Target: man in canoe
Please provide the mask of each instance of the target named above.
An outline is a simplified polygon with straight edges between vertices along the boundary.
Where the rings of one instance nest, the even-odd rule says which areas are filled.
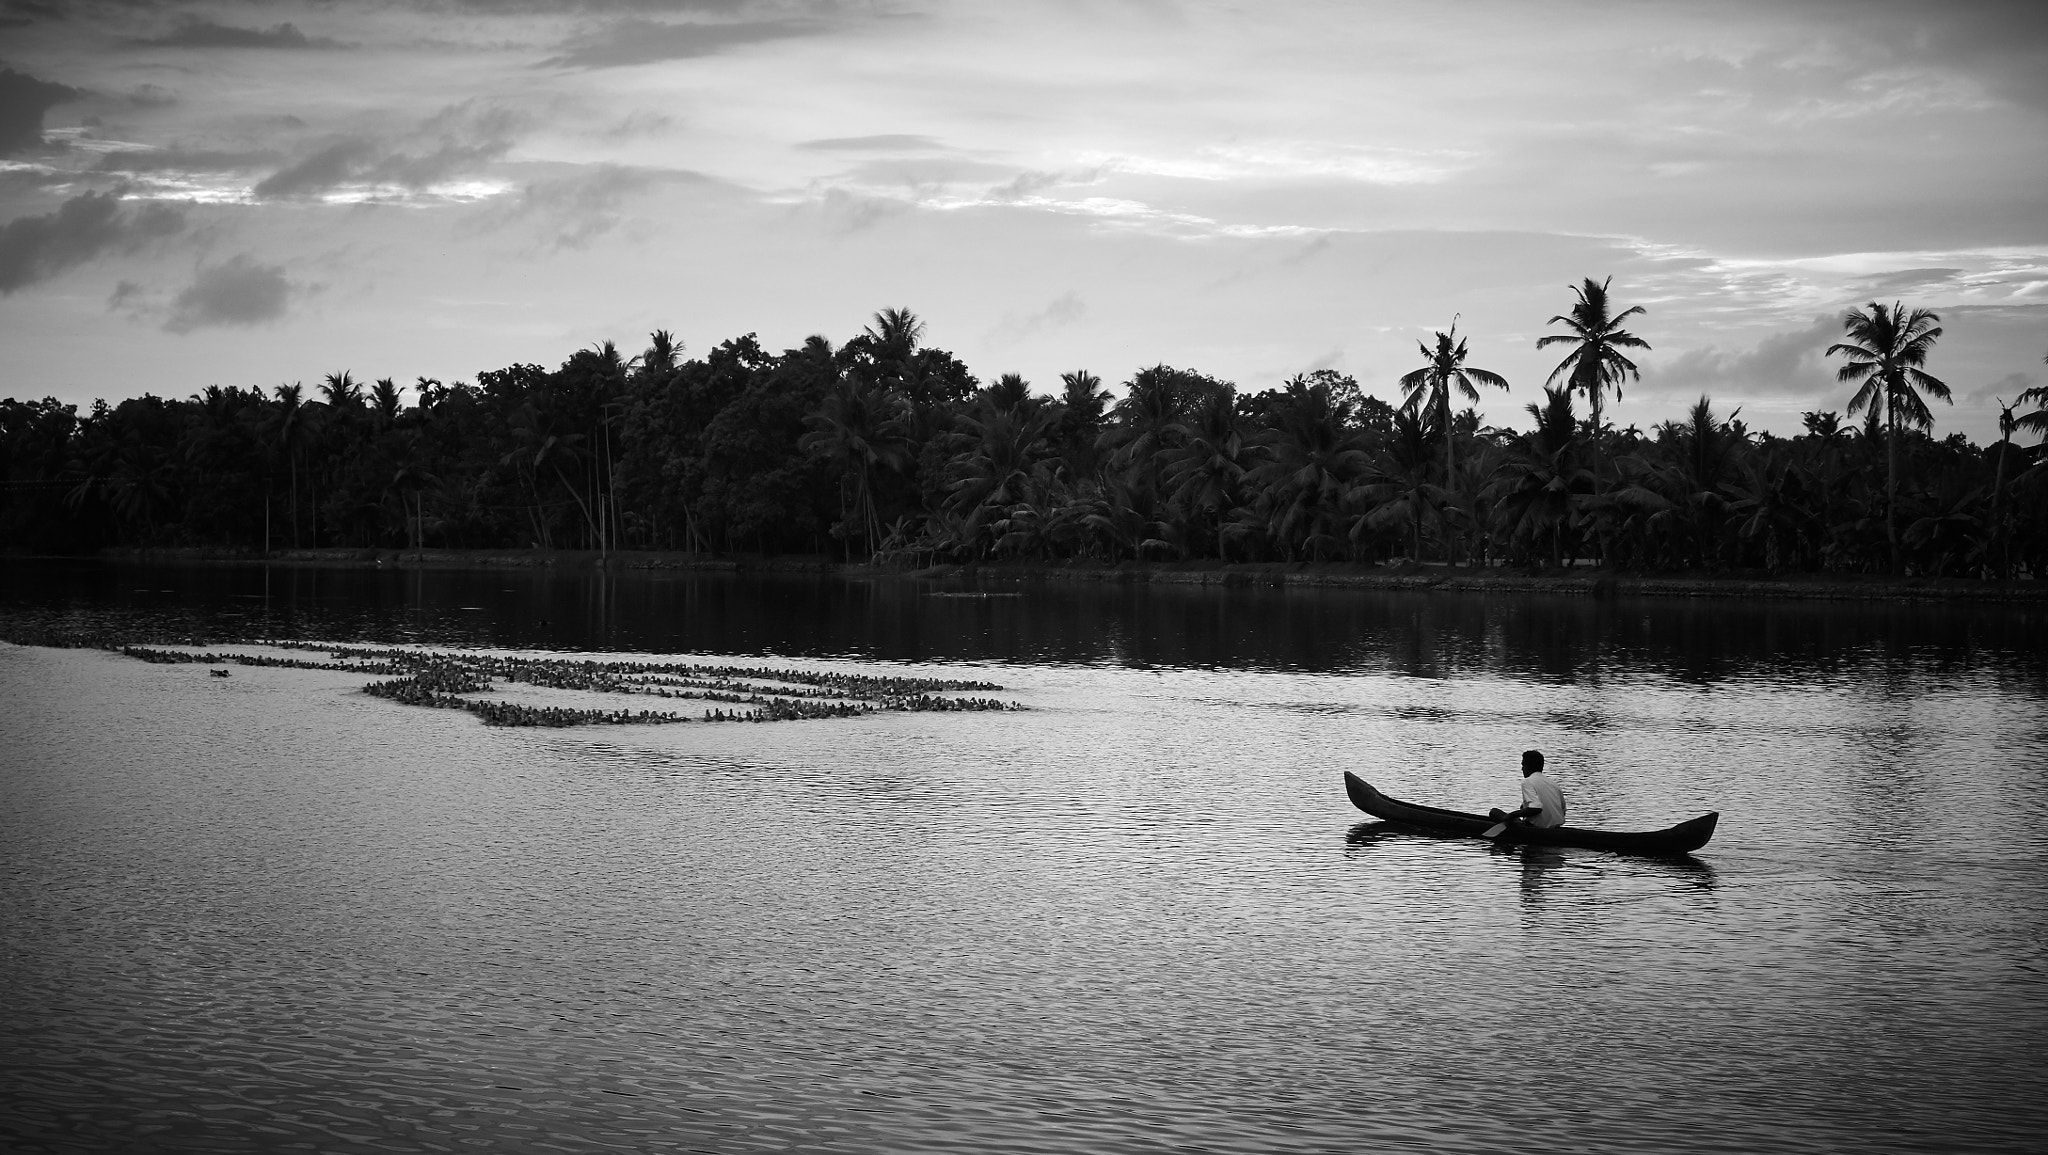
[[[1531,749],[1522,754],[1522,807],[1510,813],[1494,810],[1491,815],[1501,821],[1524,820],[1532,827],[1547,828],[1563,825],[1566,817],[1566,805],[1560,786],[1543,771],[1544,757],[1540,751]]]

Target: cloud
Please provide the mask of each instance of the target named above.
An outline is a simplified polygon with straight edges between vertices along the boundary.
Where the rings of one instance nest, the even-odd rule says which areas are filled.
[[[309,156],[274,173],[254,186],[253,192],[259,199],[284,198],[327,191],[353,178],[365,167],[373,152],[371,144],[364,139],[352,138],[330,144]]]
[[[186,222],[183,210],[163,203],[150,204],[134,212],[124,212],[115,194],[88,192],[67,200],[58,209],[47,214],[19,217],[0,227],[0,295],[7,295],[109,251],[128,251],[183,230]]]
[[[628,66],[708,56],[747,45],[814,35],[824,30],[823,24],[806,21],[777,20],[723,24],[701,23],[665,23],[642,20],[623,20],[565,44],[562,53],[541,62],[543,67],[587,69]]]
[[[548,243],[555,249],[582,249],[626,223],[626,202],[662,186],[688,185],[705,186],[719,183],[712,178],[684,170],[661,170],[606,164],[566,175],[529,182],[516,202],[476,222],[483,228],[499,227],[523,219],[537,220],[544,231],[553,234]]]
[[[283,266],[260,264],[243,253],[220,264],[200,267],[192,284],[178,293],[171,303],[170,313],[162,328],[181,335],[203,327],[232,326],[255,326],[284,316],[291,298],[303,289],[286,278]],[[123,295],[121,289],[116,290],[117,299]]]
[[[128,103],[138,108],[166,108],[178,105],[178,98],[171,90],[152,83],[144,83],[137,86],[128,93],[125,98]]]
[[[2031,373],[2013,372],[1987,384],[1970,389],[1957,391],[1957,400],[1966,405],[1981,404],[1988,401],[1995,403],[2002,401],[2009,406],[2023,392],[2035,386],[2038,381]]]
[[[944,149],[944,145],[930,136],[907,134],[880,134],[867,136],[815,139],[798,143],[795,147],[800,150],[821,151],[915,151]]]
[[[54,105],[81,98],[86,93],[65,85],[45,81],[8,69],[0,69],[0,155],[38,146],[43,143],[42,130],[44,114]]]
[[[1069,290],[1035,312],[1020,318],[1013,315],[1007,316],[988,334],[987,341],[992,344],[1005,344],[1014,343],[1047,330],[1061,328],[1081,322],[1086,318],[1088,311],[1086,303],[1077,292]]]
[[[336,140],[256,183],[252,191],[258,199],[279,199],[323,195],[344,186],[388,186],[417,191],[483,167],[502,157],[512,146],[514,136],[524,123],[517,115],[501,109],[477,108],[467,101],[429,117],[412,136],[412,150],[379,143],[359,136]]]
[[[97,172],[136,174],[163,172],[248,172],[276,164],[280,158],[277,153],[265,150],[256,151],[197,150],[174,148],[142,149],[105,154],[96,167]]]
[[[1890,271],[1861,278],[1855,283],[1854,294],[1859,297],[1882,297],[1890,295],[1909,295],[1953,288],[1966,279],[1966,270],[1958,268],[1914,268]]]
[[[308,37],[291,23],[281,23],[268,29],[241,28],[200,19],[188,19],[171,32],[160,37],[135,41],[138,45],[152,47],[286,49],[290,50],[331,49],[345,47],[340,42],[324,37]]]
[[[1835,378],[1825,359],[1824,349],[1841,339],[1841,320],[1837,314],[1819,315],[1804,329],[1772,334],[1748,350],[1727,350],[1715,345],[1686,351],[1661,366],[1642,363],[1645,392],[1667,394],[1720,389],[1744,395],[1779,394],[1802,395],[1833,387]]]

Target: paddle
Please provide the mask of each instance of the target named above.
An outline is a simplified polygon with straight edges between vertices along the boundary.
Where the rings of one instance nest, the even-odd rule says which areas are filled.
[[[1503,812],[1496,807],[1489,812],[1489,817],[1503,819],[1496,825],[1480,833],[1482,838],[1493,839],[1505,832],[1509,824]]]

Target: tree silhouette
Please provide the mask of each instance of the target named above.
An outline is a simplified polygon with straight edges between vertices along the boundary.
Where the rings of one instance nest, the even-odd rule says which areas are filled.
[[[1455,438],[1451,412],[1451,396],[1454,389],[1475,404],[1481,399],[1474,382],[1507,390],[1510,386],[1504,377],[1486,370],[1466,365],[1467,342],[1457,336],[1455,318],[1450,331],[1435,331],[1435,348],[1418,341],[1418,349],[1425,363],[1423,367],[1404,375],[1399,382],[1406,395],[1403,407],[1415,412],[1425,403],[1436,406],[1445,432],[1445,490],[1455,494],[1457,477],[1454,456]],[[1445,540],[1446,563],[1455,563],[1451,536],[1447,534]]]
[[[1570,351],[1551,373],[1546,385],[1565,377],[1569,388],[1589,398],[1595,456],[1594,478],[1596,495],[1599,490],[1605,395],[1610,388],[1616,401],[1620,401],[1622,380],[1640,380],[1638,368],[1621,350],[1651,347],[1648,343],[1620,326],[1628,317],[1647,314],[1644,308],[1638,305],[1614,314],[1608,295],[1612,277],[1598,283],[1588,276],[1581,285],[1571,287],[1577,299],[1568,313],[1551,317],[1549,325],[1563,324],[1569,332],[1541,337],[1536,344],[1539,349],[1559,344],[1570,345]]]
[[[1942,333],[1937,313],[1917,307],[1908,314],[1897,301],[1889,308],[1872,301],[1867,310],[1851,309],[1842,321],[1848,340],[1829,346],[1826,356],[1842,355],[1848,360],[1837,372],[1838,382],[1861,384],[1847,406],[1851,415],[1867,408],[1875,413],[1882,407],[1887,446],[1886,528],[1893,573],[1902,571],[1896,515],[1900,423],[1924,430],[1934,422],[1920,391],[1952,403],[1949,387],[1920,368]]]

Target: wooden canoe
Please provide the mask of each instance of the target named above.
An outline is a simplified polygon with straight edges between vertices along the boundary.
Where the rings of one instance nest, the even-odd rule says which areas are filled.
[[[1718,812],[1713,812],[1659,831],[1617,832],[1562,826],[1541,829],[1514,822],[1496,841],[1595,849],[1641,854],[1683,854],[1699,849],[1709,841],[1717,825]],[[1474,838],[1497,823],[1492,817],[1412,804],[1388,797],[1351,772],[1344,773],[1346,791],[1355,807],[1385,821]]]

